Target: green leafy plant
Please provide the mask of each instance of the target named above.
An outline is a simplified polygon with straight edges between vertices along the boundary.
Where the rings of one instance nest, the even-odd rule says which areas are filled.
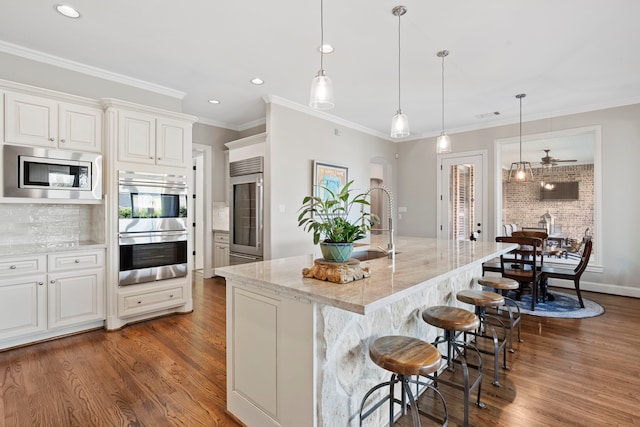
[[[364,206],[370,206],[370,202],[367,200],[368,192],[354,194],[350,187],[354,181],[350,181],[343,187],[336,192],[325,186],[315,186],[324,191],[324,197],[316,196],[308,196],[304,197],[298,218],[298,225],[308,231],[313,233],[314,244],[318,244],[321,240],[326,243],[352,243],[357,240],[366,237],[366,233],[371,229],[371,225],[379,221],[377,216],[364,210]],[[351,211],[355,206],[360,214],[356,217],[350,218]]]

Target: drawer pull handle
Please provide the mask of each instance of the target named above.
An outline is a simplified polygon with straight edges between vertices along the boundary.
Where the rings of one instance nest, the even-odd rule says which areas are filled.
[[[76,264],[80,263],[80,261],[81,260],[77,259],[74,261]]]
[[[11,264],[10,269],[14,270],[18,267],[16,265],[12,265]]]

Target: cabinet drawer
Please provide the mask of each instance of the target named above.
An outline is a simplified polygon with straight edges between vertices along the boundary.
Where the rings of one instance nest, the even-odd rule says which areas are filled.
[[[45,255],[40,256],[34,256],[17,258],[6,258],[0,259],[0,277],[16,275],[21,275],[33,273],[42,273],[46,272],[46,268]]]
[[[227,233],[221,233],[218,232],[214,233],[214,241],[220,243],[229,243],[229,234]]]
[[[51,254],[48,258],[48,268],[49,272],[65,271],[89,268],[102,267],[104,263],[104,250],[97,250],[95,251],[84,251],[70,252],[58,254]]]
[[[175,307],[185,303],[182,286],[154,291],[150,291],[145,293],[124,295],[119,295],[120,316],[125,317],[144,313],[161,309]]]

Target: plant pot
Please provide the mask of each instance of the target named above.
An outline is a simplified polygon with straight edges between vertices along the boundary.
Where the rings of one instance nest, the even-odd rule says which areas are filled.
[[[335,243],[321,242],[320,246],[322,253],[324,259],[329,261],[338,262],[346,262],[350,258],[353,251],[353,243]]]

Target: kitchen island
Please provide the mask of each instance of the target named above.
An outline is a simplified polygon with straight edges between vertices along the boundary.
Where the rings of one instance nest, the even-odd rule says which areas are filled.
[[[360,401],[370,387],[388,378],[390,374],[371,362],[368,355],[368,342],[382,335],[406,335],[432,341],[438,332],[421,320],[421,311],[428,306],[439,305],[465,306],[456,300],[455,295],[459,290],[477,287],[473,277],[481,276],[481,263],[513,249],[514,245],[485,242],[452,241],[399,236],[396,240],[396,255],[394,262],[386,257],[365,261],[361,265],[370,269],[371,277],[345,284],[337,284],[302,277],[302,269],[313,265],[314,255],[299,256],[217,269],[216,273],[226,277],[227,331],[227,409],[248,426],[357,426]],[[388,418],[386,405],[367,420],[367,425],[384,425]]]

